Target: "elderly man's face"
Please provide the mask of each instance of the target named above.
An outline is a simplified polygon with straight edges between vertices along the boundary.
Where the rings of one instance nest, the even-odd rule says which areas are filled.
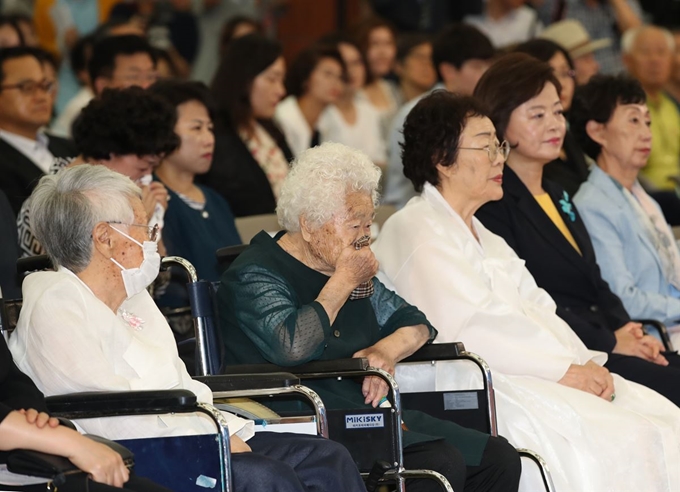
[[[669,81],[671,72],[673,54],[669,45],[668,40],[661,29],[649,28],[640,33],[634,43],[631,51],[625,58],[627,66],[632,75],[639,80],[645,90],[659,90]]]
[[[313,255],[324,264],[327,270],[334,271],[338,257],[343,249],[353,244],[357,239],[371,234],[370,229],[374,215],[374,208],[372,199],[369,194],[357,192],[347,193],[345,213],[336,216],[317,230],[312,232],[309,239],[309,246]]]

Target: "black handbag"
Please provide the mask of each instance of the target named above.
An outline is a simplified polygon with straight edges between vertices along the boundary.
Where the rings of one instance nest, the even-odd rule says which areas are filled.
[[[51,483],[57,487],[64,484],[67,476],[77,474],[85,474],[85,472],[76,467],[71,461],[64,457],[49,454],[37,451],[19,449],[8,452],[7,459],[7,467],[9,471],[13,473],[50,479]],[[124,463],[128,468],[134,467],[134,456],[131,451],[117,443],[97,436],[89,435],[84,436],[94,441],[107,446],[121,455]]]

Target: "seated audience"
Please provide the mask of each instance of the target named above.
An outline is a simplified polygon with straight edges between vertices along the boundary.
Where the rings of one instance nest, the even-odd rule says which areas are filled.
[[[673,100],[680,111],[680,27],[674,32],[675,52],[672,73],[666,89],[666,91]]]
[[[480,81],[474,95],[489,107],[490,115],[500,138],[506,139],[511,147],[502,179],[502,198],[482,206],[475,215],[490,231],[502,237],[522,260],[539,286],[547,291],[557,305],[557,315],[567,323],[589,349],[608,353],[604,367],[621,376],[654,389],[676,404],[680,404],[680,391],[675,378],[680,378],[680,356],[674,353],[664,353],[663,345],[655,337],[644,335],[641,324],[633,322],[621,302],[602,278],[588,232],[569,195],[558,185],[544,178],[543,166],[558,156],[567,126],[559,97],[560,84],[549,66],[523,54],[514,53],[495,63]]]
[[[283,132],[294,156],[298,155],[303,151],[320,143],[319,118],[326,108],[339,100],[342,94],[345,75],[345,68],[342,56],[335,46],[315,45],[303,51],[294,59],[286,76],[285,84],[288,95],[276,108],[275,120]]]
[[[680,486],[680,471],[676,465],[680,448],[677,435],[680,430],[680,408],[646,387],[628,381],[602,367],[607,354],[588,350],[566,323],[555,314],[555,303],[545,291],[540,289],[522,262],[504,240],[484,227],[473,215],[482,204],[502,197],[503,163],[511,147],[498,132],[479,100],[438,91],[421,100],[408,116],[404,128],[403,169],[422,193],[386,221],[374,247],[381,269],[407,301],[419,306],[440,330],[437,342],[463,341],[467,350],[483,356],[493,372],[499,430],[515,446],[535,450],[547,461],[557,490],[664,490]],[[434,384],[444,391],[463,377],[453,368],[438,362]],[[524,70],[525,83],[540,84],[537,74]],[[551,85],[550,109],[559,103],[556,89]],[[493,66],[479,82],[482,89],[487,75],[500,79]],[[424,378],[417,373],[414,386],[424,392]],[[545,72],[556,83],[548,65]],[[516,75],[504,71],[504,80]],[[644,455],[644,464],[634,465]]]
[[[75,150],[71,142],[43,132],[43,128],[51,119],[54,99],[55,79],[47,77],[42,61],[37,57],[34,48],[17,47],[0,50],[0,144],[0,188],[7,196],[15,214],[19,212],[22,203],[30,194],[38,179],[46,173],[56,158],[66,158],[75,156]]]
[[[639,0],[610,0],[606,1],[594,0],[566,0],[565,17],[579,21],[589,34],[590,38],[595,40],[606,39],[610,40],[610,44],[597,50],[593,53],[602,73],[607,74],[615,74],[620,72],[623,68],[621,57],[621,48],[620,37],[630,29],[638,27],[642,24],[642,11]],[[563,0],[545,0],[543,4],[554,5]]]
[[[153,85],[148,91],[161,97],[175,108],[177,115],[175,130],[180,139],[180,145],[175,151],[164,156],[155,174],[168,191],[168,205],[164,218],[163,239],[168,254],[183,257],[193,264],[200,279],[211,281],[220,280],[215,251],[223,247],[242,243],[234,223],[234,218],[228,203],[214,190],[194,182],[195,176],[206,173],[211,165],[215,142],[213,132],[214,109],[208,88],[202,83],[190,82],[160,81]],[[186,274],[182,271],[181,278],[162,300],[173,305],[187,305],[177,300],[186,298]]]
[[[128,178],[101,166],[79,165],[42,179],[32,196],[34,231],[59,270],[31,274],[23,282],[24,301],[18,324],[9,344],[17,365],[48,396],[80,391],[114,391],[168,389],[192,390],[199,402],[212,403],[212,393],[206,385],[191,379],[179,357],[171,329],[145,289],[159,273],[160,257],[157,250],[158,226],[150,227],[139,187]],[[232,450],[231,465],[236,491],[261,490],[288,492],[303,492],[311,489],[365,491],[359,474],[346,449],[338,444],[318,437],[262,432],[254,436],[253,423],[222,411],[228,422]],[[76,421],[85,431],[113,439],[205,434],[215,432],[213,422],[201,414],[166,414],[103,419],[86,419]]]
[[[360,48],[362,54],[367,63],[366,84],[358,94],[361,99],[365,99],[377,110],[381,117],[381,126],[382,136],[386,139],[392,120],[400,104],[398,92],[395,85],[391,82],[384,78],[393,71],[396,52],[396,38],[397,34],[393,26],[380,18],[372,17],[360,23],[352,29],[351,34]]]
[[[548,63],[553,69],[555,75],[561,86],[560,97],[563,111],[567,113],[570,109],[575,87],[575,74],[574,65],[568,52],[558,44],[546,39],[534,39],[518,46],[515,51],[529,54],[540,61]],[[572,196],[576,193],[580,185],[588,178],[588,166],[583,152],[570,131],[567,128],[562,148],[558,157],[544,166],[544,176],[548,179],[558,183]]]
[[[608,47],[612,44],[612,40],[607,38],[591,40],[590,36],[583,26],[578,20],[572,19],[567,19],[550,25],[540,34],[539,38],[550,40],[556,43],[567,50],[573,62],[573,68],[575,72],[576,85],[582,85],[588,82],[590,78],[598,73],[600,68],[599,64],[595,58],[594,53],[598,50]]]
[[[422,313],[388,289],[376,277],[378,263],[367,245],[378,196],[379,170],[363,153],[335,143],[325,143],[301,154],[285,181],[277,210],[280,225],[285,230],[272,237],[262,230],[222,277],[218,297],[221,330],[224,334],[227,364],[271,363],[291,367],[311,361],[365,356],[371,365],[394,374],[395,364],[435,338],[436,331]],[[402,416],[404,428],[404,463],[406,468],[427,468],[443,473],[456,491],[517,491],[520,467],[516,452],[504,439],[463,428],[451,422],[437,419],[421,412],[404,410]],[[359,382],[348,379],[341,381],[305,381],[320,395],[328,409],[364,409],[378,406],[387,392],[387,384],[372,375]],[[407,486],[410,492],[441,490],[436,482],[419,480]]]
[[[465,17],[464,22],[476,27],[489,38],[495,48],[506,48],[536,37],[544,27],[535,10],[526,5],[526,0],[487,0],[484,7],[484,12],[480,15],[473,15]]]
[[[628,32],[623,40],[624,60],[629,73],[639,81],[647,95],[647,104],[652,122],[651,127],[654,143],[645,168],[641,172],[657,190],[671,190],[675,184],[668,178],[680,176],[680,111],[670,98],[664,93],[664,89],[670,80],[675,46],[672,34],[667,30],[652,26],[645,26]],[[677,201],[673,206],[678,207]]]
[[[92,45],[88,48],[87,41],[83,40],[84,45],[79,44],[75,46],[72,52],[73,68],[78,74],[78,68],[82,67],[81,62],[85,64],[87,71],[86,77],[82,73],[81,80],[86,79],[87,84],[82,87],[80,92],[67,104],[55,122],[55,131],[63,135],[70,136],[73,123],[84,107],[96,96],[100,95],[106,88],[119,89],[135,86],[147,88],[157,80],[156,66],[157,62],[156,52],[143,37],[131,34],[129,35],[116,35],[105,37]],[[88,49],[92,52],[87,54]],[[83,51],[82,56],[79,50]]]
[[[476,28],[465,24],[454,24],[437,35],[433,42],[432,59],[438,75],[439,83],[435,88],[439,89],[443,88],[453,93],[471,94],[477,82],[489,65],[495,53],[489,39]],[[402,163],[400,146],[403,141],[402,128],[407,116],[420,99],[414,99],[400,108],[394,119],[390,131],[388,145],[388,167],[385,179],[385,190],[383,202],[401,208],[416,194],[412,183],[404,176]]]
[[[575,196],[574,201],[588,230],[602,275],[616,295],[620,297],[626,310],[635,318],[659,320],[671,325],[679,324],[680,316],[680,252],[672,232],[655,200],[646,193],[638,181],[638,175],[645,165],[655,142],[652,137],[650,115],[644,91],[638,82],[627,77],[602,76],[593,78],[587,85],[579,89],[570,118],[571,126],[581,145],[596,162],[587,181]],[[680,337],[674,336],[676,340],[680,347]]]
[[[322,42],[335,44],[342,57],[346,71],[346,79],[342,84],[343,89],[341,95],[335,103],[328,105],[321,115],[318,124],[321,141],[330,141],[339,143],[365,152],[372,161],[381,168],[386,164],[386,150],[380,126],[380,115],[371,104],[357,96],[358,91],[364,86],[366,75],[366,64],[357,45],[349,38],[341,35],[324,37]]]
[[[212,165],[208,173],[197,177],[197,181],[214,189],[227,200],[236,217],[273,213],[282,182],[288,172],[291,153],[284,136],[272,121],[278,103],[285,94],[284,82],[285,66],[281,45],[258,34],[252,34],[234,40],[227,49],[211,86],[211,92],[217,106],[215,140],[215,152]]]
[[[437,81],[437,74],[432,59],[432,42],[431,37],[420,34],[405,34],[398,39],[394,71],[399,81],[399,98],[400,106],[420,96],[430,90]]]
[[[86,163],[105,166],[128,177],[140,186],[146,211],[156,222],[160,223],[167,204],[167,191],[161,183],[151,183],[151,173],[164,155],[174,152],[180,142],[174,131],[176,116],[175,108],[164,100],[137,87],[119,90],[113,89],[107,90],[99,97],[91,101],[83,110],[74,125],[74,141],[78,157],[72,160],[61,160],[52,166],[49,174],[55,174],[66,166]],[[46,253],[33,232],[31,220],[31,203],[29,198],[21,208],[17,221],[22,256],[32,256]]]
[[[0,337],[0,485],[5,490],[17,490],[25,492],[45,492],[47,480],[8,472],[5,464],[6,452],[16,449],[32,450],[65,457],[89,475],[65,475],[66,483],[58,485],[58,490],[65,492],[110,492],[128,490],[143,492],[170,492],[169,490],[154,484],[148,480],[131,475],[118,453],[106,446],[84,437],[72,429],[59,425],[59,421],[47,414],[43,395],[29,378],[19,371],[13,361],[4,339]]]

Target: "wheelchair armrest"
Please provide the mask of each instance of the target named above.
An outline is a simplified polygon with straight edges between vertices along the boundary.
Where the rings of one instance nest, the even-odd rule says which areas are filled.
[[[460,358],[461,353],[465,352],[465,348],[463,342],[456,342],[452,343],[432,344],[425,345],[422,347],[412,355],[400,361],[401,363],[414,362],[422,362],[442,360],[450,360]]]
[[[336,373],[359,371],[364,371],[369,367],[368,360],[364,358],[346,358],[342,359],[314,361],[296,366],[283,367],[272,364],[258,364],[230,365],[225,368],[225,374],[256,374],[276,372],[284,372],[289,371],[296,375],[301,376],[308,374],[323,373],[329,373],[329,377]]]
[[[300,379],[291,373],[279,372],[272,373],[261,373],[231,374],[211,376],[201,376],[193,378],[205,384],[214,392],[250,390],[287,388],[296,385],[300,383]]]
[[[46,402],[50,412],[70,419],[95,418],[128,415],[146,415],[168,413],[186,413],[195,411],[197,402],[196,396],[190,390],[179,389],[171,390],[128,391],[124,392],[86,392],[47,397]]]
[[[69,428],[73,430],[77,430],[75,426],[70,420],[60,417],[58,417],[59,425]]]

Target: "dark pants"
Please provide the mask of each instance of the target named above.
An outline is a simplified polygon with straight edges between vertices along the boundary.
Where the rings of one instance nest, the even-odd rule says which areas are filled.
[[[324,492],[329,491],[365,492],[365,487],[355,464],[345,447],[333,441],[314,436],[283,433],[260,432],[246,442],[252,448],[252,453],[240,453],[232,455],[232,469],[235,492]]]
[[[146,492],[172,492],[171,490],[158,485],[147,479],[131,475],[129,480],[122,489],[95,482],[89,479],[84,475],[68,476],[66,483],[58,487],[59,492],[118,492],[123,491]],[[26,492],[46,492],[46,484],[37,484],[39,485],[26,486],[22,488],[15,488],[0,486],[4,490],[18,490]]]
[[[609,358],[605,366],[610,372],[615,373],[629,380],[646,386],[656,391],[677,405],[680,406],[680,364],[680,355],[673,353],[663,353],[670,364],[667,366],[662,366],[637,357],[617,354],[609,354]]]
[[[481,462],[478,466],[466,466],[464,459],[460,451],[450,444],[443,440],[415,444],[404,448],[404,464],[406,469],[427,469],[437,471],[446,477],[455,491],[476,492],[512,492],[517,491],[521,472],[521,465],[519,456],[516,450],[503,437],[490,437],[484,451]],[[441,492],[441,488],[435,481],[423,479],[407,480],[407,492]]]

